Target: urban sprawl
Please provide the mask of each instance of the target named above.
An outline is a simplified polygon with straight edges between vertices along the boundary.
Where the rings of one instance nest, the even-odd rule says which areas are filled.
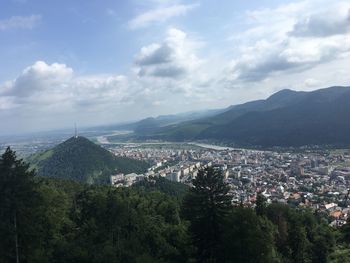
[[[173,149],[167,146],[153,147],[129,145],[108,147],[115,155],[128,157],[146,161],[154,165],[144,174],[116,174],[111,176],[111,184],[115,186],[128,186],[147,177],[160,176],[172,181],[179,182],[190,185],[192,180],[197,176],[199,170],[206,167],[215,166],[222,170],[226,181],[230,186],[234,203],[250,206],[254,205],[258,193],[263,194],[269,203],[274,202],[284,203],[303,208],[309,208],[325,215],[331,225],[336,227],[345,224],[349,213],[348,200],[350,181],[350,153],[345,151],[303,151],[303,153],[265,151],[226,148],[213,149],[198,147],[191,149]]]

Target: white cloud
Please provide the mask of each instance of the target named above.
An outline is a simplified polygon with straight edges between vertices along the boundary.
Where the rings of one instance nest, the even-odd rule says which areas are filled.
[[[334,3],[321,0],[315,0],[313,1],[301,1],[290,4],[284,5],[274,9],[267,9],[252,11],[247,13],[249,29],[233,39],[239,44],[239,55],[232,61],[231,72],[231,80],[242,82],[255,82],[270,78],[277,77],[282,74],[288,74],[297,71],[304,71],[312,68],[318,65],[339,59],[350,52],[350,36],[349,32],[350,24],[349,12],[350,8],[350,3],[342,2],[338,2]]]
[[[298,20],[293,29],[290,33],[290,35],[300,37],[325,37],[334,35],[343,34],[347,33],[350,29],[350,6],[339,5],[334,8],[329,9],[315,14],[310,15]]]
[[[309,78],[304,81],[304,85],[307,87],[316,87],[320,85],[321,84],[319,80],[311,78]]]
[[[69,68],[64,64],[60,64],[56,63],[49,65],[42,61],[38,61],[32,65],[28,67],[14,80],[6,83],[2,90],[0,90],[0,95],[10,95],[18,97],[24,97],[33,94],[33,92],[39,92],[43,90],[48,88],[54,89],[66,83],[71,79],[73,74],[73,69]]]
[[[75,111],[80,108],[92,111],[99,107],[106,106],[116,103],[122,104],[131,99],[133,92],[128,85],[128,80],[123,75],[118,75],[76,76],[73,70],[65,65],[56,63],[48,64],[42,61],[38,61],[24,70],[16,79],[6,82],[0,86],[0,98],[3,110],[17,109],[22,112],[28,111],[34,115],[44,110],[46,115],[56,111],[63,112]]]
[[[7,110],[15,108],[19,106],[20,105],[16,105],[15,101],[14,103],[15,98],[11,96],[0,96],[0,111],[3,110]]]
[[[186,14],[191,10],[198,6],[198,4],[194,4],[186,5],[182,4],[178,4],[176,5],[166,6],[160,7],[153,9],[150,10],[137,16],[128,22],[128,25],[130,29],[137,29],[149,26],[150,25],[155,23],[164,22],[172,18],[177,16],[181,16]]]
[[[32,29],[36,27],[40,22],[42,18],[41,15],[31,15],[29,16],[12,16],[11,18],[3,20],[0,20],[0,31],[3,31],[17,29]]]
[[[194,36],[176,28],[170,28],[167,31],[163,41],[144,46],[136,56],[134,63],[134,70],[137,80],[137,84],[142,87],[142,98],[143,102],[148,101],[153,106],[157,105],[169,110],[182,111],[208,107],[208,103],[218,102],[225,93],[217,84],[218,73],[223,65],[218,66],[216,61],[204,59],[198,55],[205,45],[203,41],[199,40]]]
[[[200,46],[199,42],[189,39],[185,32],[175,28],[170,28],[167,32],[165,40],[161,43],[156,43],[143,47],[137,56],[135,62],[137,74],[142,77],[177,78],[186,77],[187,74],[193,74],[195,70],[200,66],[201,60],[195,55],[196,49]]]

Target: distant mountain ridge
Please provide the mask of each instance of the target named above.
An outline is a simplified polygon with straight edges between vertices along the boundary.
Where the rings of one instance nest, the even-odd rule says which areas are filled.
[[[92,127],[85,129],[88,131],[92,129],[106,131],[123,130],[134,131],[140,133],[147,133],[155,131],[158,129],[166,126],[178,124],[184,122],[198,119],[213,116],[222,112],[226,111],[226,109],[211,109],[209,110],[204,110],[185,112],[174,114],[164,115],[160,115],[156,117],[150,117],[142,119],[137,121],[111,125],[108,125]]]
[[[148,167],[148,164],[144,162],[124,157],[117,157],[107,150],[98,145],[95,144],[86,138],[80,136],[78,137],[73,137],[42,153],[36,154],[32,156],[28,159],[33,168],[36,168],[38,175],[52,177],[67,179],[71,179],[87,183],[108,183],[110,175],[118,172],[129,173],[133,172],[140,173],[146,171]]]
[[[309,92],[286,90],[282,90],[272,95],[268,99],[254,101],[230,107],[215,115],[162,127],[148,132],[141,132],[135,131],[135,137],[141,139],[158,139],[176,141],[203,140],[223,141],[238,146],[248,146],[269,147],[278,146],[287,147],[292,146],[317,145],[350,146],[350,124],[349,120],[350,112],[350,87],[334,86]]]
[[[214,109],[212,110],[194,111],[169,115],[161,115],[156,117],[152,117],[146,118],[132,124],[128,124],[128,128],[131,128],[134,132],[139,133],[147,133],[156,131],[161,128],[171,125],[175,125],[180,123],[208,117],[213,116],[222,112],[226,109]]]

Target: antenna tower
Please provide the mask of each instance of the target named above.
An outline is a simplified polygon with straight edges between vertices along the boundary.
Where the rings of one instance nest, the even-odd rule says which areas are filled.
[[[75,136],[73,137],[78,138],[77,126],[75,122]]]

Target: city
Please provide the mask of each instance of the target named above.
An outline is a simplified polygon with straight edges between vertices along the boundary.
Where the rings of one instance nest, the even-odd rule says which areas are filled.
[[[134,173],[125,175],[121,174],[111,176],[111,183],[116,186],[129,186],[145,177],[156,176],[164,177],[169,180],[191,185],[191,180],[195,178],[199,169],[211,166],[220,167],[225,177],[226,182],[230,185],[233,202],[238,204],[242,203],[247,206],[253,206],[256,200],[257,193],[262,193],[267,199],[269,203],[274,202],[289,204],[295,207],[308,208],[324,214],[328,219],[331,226],[338,227],[346,223],[349,211],[348,202],[350,183],[350,151],[336,151],[322,150],[299,153],[250,150],[244,149],[227,149],[215,150],[188,144],[185,150],[176,149],[176,145],[158,145],[158,147],[144,145],[140,147],[132,145],[113,146],[109,148],[115,155],[133,158],[149,162],[152,166],[147,173],[140,175]]]

